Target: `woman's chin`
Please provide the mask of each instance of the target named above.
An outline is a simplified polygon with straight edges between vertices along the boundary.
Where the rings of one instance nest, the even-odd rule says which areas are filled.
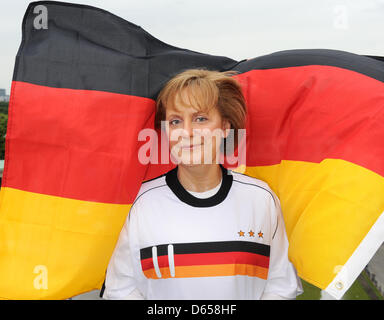
[[[180,157],[176,162],[179,165],[181,165],[189,167],[205,165],[209,165],[216,164],[216,163],[215,159],[207,161],[206,160],[205,162],[203,157],[198,159],[194,158],[194,159]]]

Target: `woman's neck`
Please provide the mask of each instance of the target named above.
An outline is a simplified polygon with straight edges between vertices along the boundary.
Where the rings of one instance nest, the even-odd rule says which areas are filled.
[[[183,187],[187,190],[194,192],[203,192],[212,189],[217,186],[220,182],[222,178],[222,172],[219,164],[202,164],[200,165],[189,166],[179,165],[178,167],[177,176],[179,181]]]

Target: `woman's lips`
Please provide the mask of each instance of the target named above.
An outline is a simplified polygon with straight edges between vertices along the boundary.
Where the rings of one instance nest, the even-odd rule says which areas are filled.
[[[182,149],[193,149],[197,147],[199,147],[203,144],[199,143],[201,144],[197,144],[182,146],[179,147]]]

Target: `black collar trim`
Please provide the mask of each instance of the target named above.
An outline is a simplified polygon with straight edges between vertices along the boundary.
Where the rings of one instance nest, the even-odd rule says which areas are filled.
[[[178,167],[171,170],[167,173],[165,179],[168,186],[177,197],[183,202],[195,207],[210,207],[215,206],[219,204],[224,201],[227,196],[232,185],[233,179],[232,174],[228,173],[228,170],[221,165],[222,173],[222,183],[220,188],[216,194],[208,198],[201,199],[196,197],[191,194],[182,186],[177,177],[177,173]]]

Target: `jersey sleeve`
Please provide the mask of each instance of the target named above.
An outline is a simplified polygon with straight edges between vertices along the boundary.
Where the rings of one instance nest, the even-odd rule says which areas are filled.
[[[132,219],[135,215],[136,207],[131,207],[130,212],[120,233],[118,241],[111,258],[107,270],[105,284],[105,288],[103,296],[104,299],[119,300],[139,300],[144,298],[137,286],[137,277],[135,273],[133,257],[132,256],[132,244],[135,240],[135,230],[132,224]]]
[[[266,300],[272,299],[276,300],[281,299],[295,299],[297,295],[301,294],[303,291],[301,282],[292,263],[288,260],[288,249],[289,245],[285,229],[285,226],[279,200],[275,194],[274,196],[274,208],[272,216],[271,214],[272,236],[270,250],[270,259],[267,283],[261,298]]]

